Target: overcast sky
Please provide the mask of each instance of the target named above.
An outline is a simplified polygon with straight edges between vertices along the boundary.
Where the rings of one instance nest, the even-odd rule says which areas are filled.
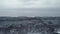
[[[60,16],[60,10],[55,8],[60,8],[60,0],[0,0],[0,16]],[[40,9],[43,8],[43,11]],[[52,10],[50,10],[50,7]],[[49,8],[49,10],[47,8]],[[1,10],[2,9],[2,10]],[[8,10],[9,9],[9,10]],[[55,9],[55,10],[54,9]],[[53,11],[52,11],[53,10]],[[56,11],[55,11],[56,10]]]

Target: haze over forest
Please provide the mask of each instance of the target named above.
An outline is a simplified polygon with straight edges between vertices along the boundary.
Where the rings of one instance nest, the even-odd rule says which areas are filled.
[[[0,0],[0,16],[60,16],[60,0]]]

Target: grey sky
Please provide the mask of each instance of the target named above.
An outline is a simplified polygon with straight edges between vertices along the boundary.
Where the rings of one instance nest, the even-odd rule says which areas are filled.
[[[0,0],[0,4],[2,7],[0,8],[42,8],[51,7],[55,7],[60,6],[60,0]]]
[[[0,16],[60,16],[60,9],[56,9],[59,8],[60,8],[60,0],[0,0]]]

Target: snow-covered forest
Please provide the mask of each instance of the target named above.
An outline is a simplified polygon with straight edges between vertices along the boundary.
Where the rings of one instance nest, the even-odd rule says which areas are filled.
[[[0,34],[55,34],[60,33],[60,17],[0,17]]]

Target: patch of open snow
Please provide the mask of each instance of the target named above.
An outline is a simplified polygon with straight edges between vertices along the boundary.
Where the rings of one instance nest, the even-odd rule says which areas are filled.
[[[43,34],[41,33],[27,33],[30,34]]]
[[[59,33],[60,33],[60,31],[56,32]]]

